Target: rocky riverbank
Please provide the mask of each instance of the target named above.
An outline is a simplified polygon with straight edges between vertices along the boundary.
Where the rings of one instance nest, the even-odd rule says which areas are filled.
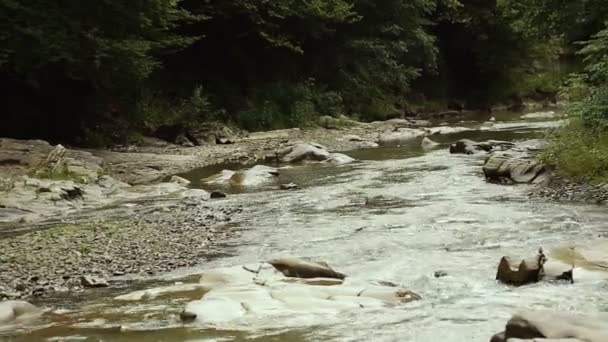
[[[190,197],[182,199],[169,199],[151,204],[142,203],[96,211],[95,215],[64,222],[47,229],[39,229],[0,240],[2,251],[0,255],[0,299],[17,299],[42,296],[52,292],[82,291],[85,286],[93,286],[82,281],[82,277],[92,276],[105,282],[109,279],[115,279],[126,275],[145,277],[199,264],[219,253],[227,253],[213,242],[226,240],[232,232],[230,221],[242,212],[242,208],[234,205],[226,206],[220,201],[205,202],[199,198]]]
[[[549,199],[554,201],[569,202],[604,205],[608,202],[608,184],[594,184],[581,180],[577,180],[561,176],[554,172],[551,172],[547,182],[534,188],[530,193],[532,198],[540,198]]]

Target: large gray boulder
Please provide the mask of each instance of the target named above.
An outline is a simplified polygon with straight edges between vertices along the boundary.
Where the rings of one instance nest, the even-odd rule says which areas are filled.
[[[404,128],[400,128],[391,132],[387,132],[380,134],[378,140],[378,144],[383,145],[400,145],[410,143],[415,140],[420,139],[426,135],[425,131],[420,129]]]
[[[608,341],[608,314],[586,315],[581,314],[559,313],[543,311],[536,312],[528,311],[514,315],[506,324],[505,331],[492,337],[491,342],[521,342],[526,341],[530,342],[534,341],[553,342],[603,342]]]
[[[546,175],[546,167],[533,159],[529,159],[517,158],[507,154],[494,153],[488,157],[483,167],[484,174],[487,180],[502,183],[527,183],[540,182]]]
[[[277,156],[279,161],[286,163],[296,163],[304,161],[323,161],[329,159],[331,155],[324,146],[312,143],[301,143],[291,146],[290,146],[277,152]]]

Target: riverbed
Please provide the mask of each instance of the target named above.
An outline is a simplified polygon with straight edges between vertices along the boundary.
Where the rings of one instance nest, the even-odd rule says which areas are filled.
[[[275,183],[256,188],[218,188],[230,194],[221,206],[242,206],[245,212],[231,225],[234,232],[223,241],[225,253],[208,262],[157,277],[126,283],[118,288],[91,290],[78,295],[52,297],[39,303],[60,310],[38,321],[4,333],[9,341],[241,341],[488,341],[515,311],[522,308],[548,308],[566,311],[596,312],[608,310],[608,299],[604,296],[608,283],[599,278],[583,279],[572,284],[544,283],[515,288],[499,284],[494,280],[498,261],[503,255],[528,256],[540,249],[590,243],[608,236],[608,212],[602,206],[565,204],[529,198],[527,185],[507,186],[486,182],[481,171],[483,156],[450,155],[447,144],[462,138],[514,140],[519,141],[542,137],[547,128],[555,127],[556,118],[504,113],[491,122],[464,121],[460,126],[472,129],[458,133],[430,137],[443,145],[430,150],[422,149],[419,144],[382,147],[345,152],[359,162],[342,166],[311,164],[281,169],[280,179]],[[271,319],[249,318],[213,327],[181,324],[179,314],[188,299],[161,299],[143,304],[119,304],[112,300],[113,296],[148,286],[184,281],[206,269],[259,262],[284,255],[304,257],[328,262],[333,268],[355,278],[387,281],[405,286],[421,295],[423,299],[400,307],[346,312],[340,315],[307,314],[278,316]],[[198,181],[218,170],[206,168],[186,174],[196,187],[216,190]],[[297,183],[301,189],[293,191],[277,190],[277,183]],[[435,271],[442,271],[446,276],[434,278]]]

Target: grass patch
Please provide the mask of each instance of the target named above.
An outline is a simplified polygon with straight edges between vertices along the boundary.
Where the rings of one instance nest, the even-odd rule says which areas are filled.
[[[557,131],[549,137],[550,146],[542,153],[539,156],[543,162],[553,167],[561,174],[565,176],[595,183],[608,183],[608,131],[596,129],[586,126],[579,119],[573,119],[569,125]]]

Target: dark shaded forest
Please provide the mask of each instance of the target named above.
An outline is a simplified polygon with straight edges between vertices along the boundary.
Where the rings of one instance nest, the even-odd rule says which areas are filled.
[[[3,107],[0,135],[21,138],[38,138],[84,145],[110,145],[139,134],[149,134],[165,126],[194,126],[215,120],[250,130],[313,126],[320,116],[348,116],[365,122],[449,109],[488,110],[496,104],[518,107],[525,100],[555,101],[561,88],[568,87],[570,98],[578,104],[573,111],[593,125],[605,125],[608,114],[607,66],[608,34],[605,24],[608,8],[606,1],[526,0],[276,0],[182,0],[86,1],[0,0],[0,91]]]

